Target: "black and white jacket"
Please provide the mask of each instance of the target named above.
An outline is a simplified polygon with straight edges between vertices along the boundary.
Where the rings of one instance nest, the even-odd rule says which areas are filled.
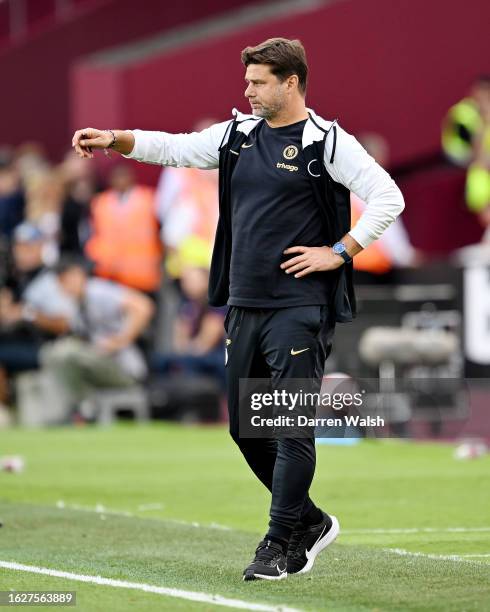
[[[343,130],[336,122],[326,121],[308,109],[309,117],[304,126],[302,144],[315,200],[323,216],[327,233],[324,243],[331,245],[348,233],[364,248],[378,238],[404,209],[403,195],[387,172],[367,153],[354,137]],[[233,119],[212,126],[200,132],[185,134],[134,130],[135,146],[127,157],[144,162],[168,166],[195,167],[205,169],[220,168],[219,204],[220,212],[210,274],[209,297],[211,305],[225,305],[228,299],[230,254],[231,250],[230,188],[231,176],[243,143],[261,119],[252,115],[246,115],[234,110]],[[334,300],[330,311],[335,321],[350,321],[355,314],[355,301],[352,283],[352,263],[328,273],[330,282],[335,283]],[[367,207],[354,228],[350,229],[350,190],[367,203]]]

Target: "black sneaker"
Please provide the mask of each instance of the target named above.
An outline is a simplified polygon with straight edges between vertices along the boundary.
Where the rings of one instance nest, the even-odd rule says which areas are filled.
[[[262,540],[259,544],[255,552],[255,557],[251,564],[244,570],[243,579],[245,581],[258,579],[273,580],[280,580],[287,577],[287,569],[286,557],[281,546],[277,543],[270,540]]]
[[[310,571],[318,554],[325,548],[335,540],[340,530],[337,518],[323,513],[323,519],[321,523],[306,528],[299,523],[293,531],[289,544],[287,555],[287,572],[298,574],[306,573]]]

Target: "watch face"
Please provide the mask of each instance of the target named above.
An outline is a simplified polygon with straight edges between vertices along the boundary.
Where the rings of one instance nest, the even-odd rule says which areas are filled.
[[[344,244],[340,243],[336,243],[333,247],[333,249],[336,254],[340,254],[346,251],[346,248]]]

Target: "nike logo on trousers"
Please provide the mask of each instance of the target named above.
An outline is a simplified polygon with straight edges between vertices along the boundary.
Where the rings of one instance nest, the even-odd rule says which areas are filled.
[[[309,350],[309,347],[304,349],[298,350],[294,350],[292,347],[290,354],[294,356],[295,355],[299,354],[308,350]]]

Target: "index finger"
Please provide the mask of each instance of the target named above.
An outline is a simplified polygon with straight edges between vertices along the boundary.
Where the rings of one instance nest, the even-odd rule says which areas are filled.
[[[86,139],[90,139],[94,136],[94,132],[96,133],[95,129],[88,127],[90,128],[86,128],[79,130],[77,130],[74,135],[72,140],[72,144],[73,146],[80,145],[81,138]]]
[[[284,254],[301,253],[305,253],[308,249],[310,247],[300,246],[293,246],[295,247],[290,247],[284,251],[283,252]]]
[[[283,269],[284,269],[288,268],[296,264],[307,260],[307,258],[305,258],[303,254],[301,254],[294,257],[292,257],[286,261],[279,265]]]
[[[72,140],[72,146],[75,146],[79,141],[82,136],[83,132],[83,130],[76,130],[74,134]]]

